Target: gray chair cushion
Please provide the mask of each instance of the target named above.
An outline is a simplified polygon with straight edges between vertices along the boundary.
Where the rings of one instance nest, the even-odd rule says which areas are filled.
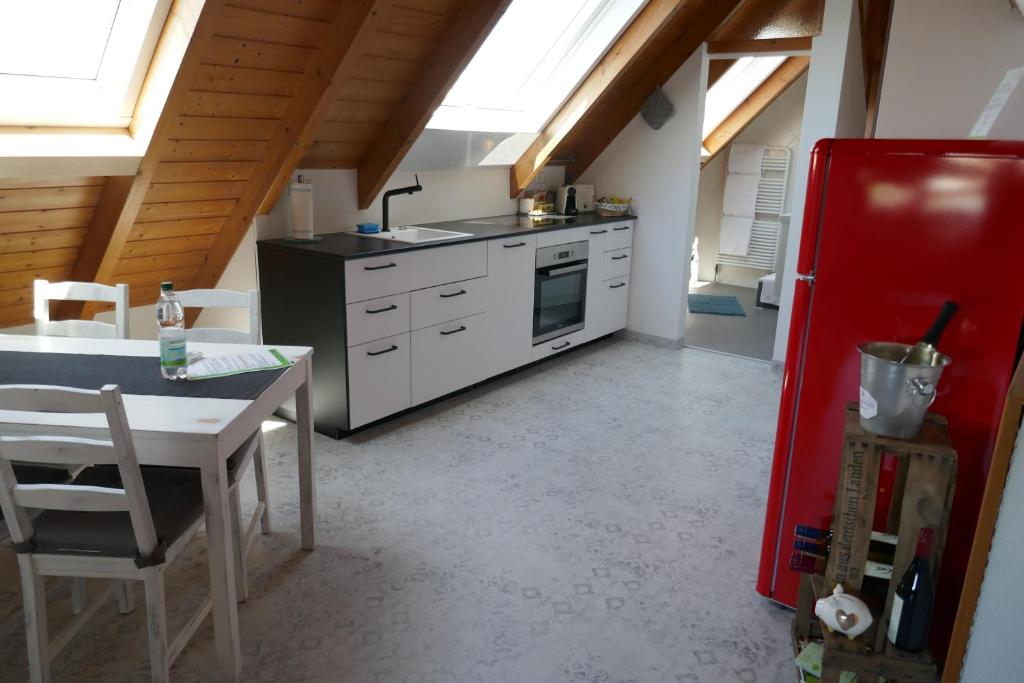
[[[91,512],[44,510],[33,522],[34,531],[32,542],[34,552],[52,554],[69,554],[116,557],[139,557],[139,552],[128,512]],[[164,467],[141,467],[142,474],[157,536],[163,546],[173,544],[203,513],[203,500],[199,469]],[[72,484],[121,488],[120,476],[116,467],[108,466],[88,467],[76,477]]]

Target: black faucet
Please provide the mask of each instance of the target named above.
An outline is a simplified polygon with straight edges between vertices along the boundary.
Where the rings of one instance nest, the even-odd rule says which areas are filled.
[[[383,194],[382,207],[382,232],[390,232],[389,223],[389,198],[394,195],[405,194],[411,195],[416,192],[422,191],[422,187],[419,182],[418,177],[418,173],[415,176],[416,185],[392,189],[387,191]]]

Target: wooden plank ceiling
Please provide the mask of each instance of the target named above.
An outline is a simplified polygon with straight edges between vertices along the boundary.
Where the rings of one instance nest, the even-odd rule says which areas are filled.
[[[148,149],[135,176],[0,180],[0,327],[31,322],[31,283],[36,277],[130,284],[132,305],[153,303],[161,281],[172,280],[179,289],[215,286],[258,210],[269,211],[295,168],[358,168],[359,205],[368,207],[511,0],[206,0]],[[734,41],[804,37],[820,30],[820,0],[652,0],[579,88],[586,103],[571,115],[556,113],[561,129],[545,132],[542,158],[569,158],[569,175],[577,178],[639,109],[649,92],[669,78],[703,40]],[[80,304],[61,306],[61,316],[89,316],[95,311]],[[514,184],[534,172],[531,167]]]

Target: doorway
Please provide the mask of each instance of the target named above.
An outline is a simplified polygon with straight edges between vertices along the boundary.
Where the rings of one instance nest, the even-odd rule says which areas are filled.
[[[702,154],[684,340],[686,346],[768,361],[772,359],[778,316],[778,302],[781,283],[775,274],[782,273],[792,191],[793,157],[799,146],[809,57],[801,56],[744,56],[711,60],[702,134]]]

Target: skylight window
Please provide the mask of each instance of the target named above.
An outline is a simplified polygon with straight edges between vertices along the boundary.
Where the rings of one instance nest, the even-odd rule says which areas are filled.
[[[765,57],[743,57],[737,60],[714,84],[706,93],[702,139],[705,139],[777,69],[786,58],[785,56],[767,56]]]
[[[130,123],[138,96],[171,0],[25,0],[0,2],[0,125],[127,127]]]
[[[599,60],[646,2],[642,0],[514,0],[432,117],[428,128],[473,131],[523,133],[537,133]]]

